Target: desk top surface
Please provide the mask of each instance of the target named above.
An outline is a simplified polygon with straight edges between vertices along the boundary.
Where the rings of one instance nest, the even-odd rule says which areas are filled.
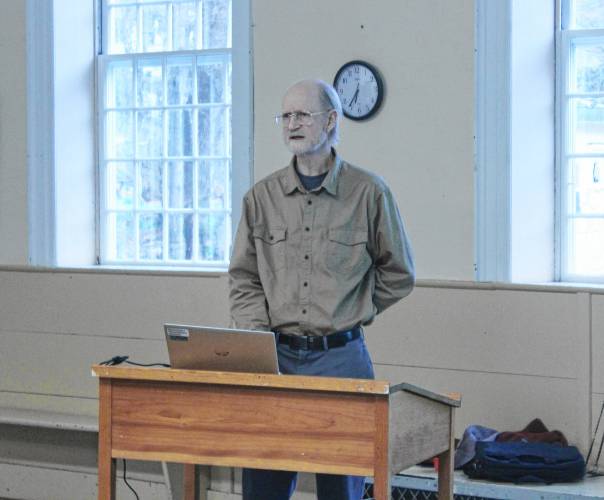
[[[318,391],[381,395],[387,395],[401,390],[409,392],[453,406],[460,406],[460,400],[428,391],[424,389],[407,384],[392,385],[388,380],[369,380],[345,378],[266,374],[175,369],[169,368],[149,368],[137,367],[92,365],[93,375],[103,378],[166,382],[199,383],[223,385],[248,386],[281,389],[308,390]]]

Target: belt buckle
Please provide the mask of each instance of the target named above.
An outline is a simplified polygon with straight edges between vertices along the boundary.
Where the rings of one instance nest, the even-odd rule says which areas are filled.
[[[304,336],[297,336],[291,336],[290,340],[289,345],[290,343],[290,348],[294,349],[303,350],[307,350],[308,348],[308,337]]]

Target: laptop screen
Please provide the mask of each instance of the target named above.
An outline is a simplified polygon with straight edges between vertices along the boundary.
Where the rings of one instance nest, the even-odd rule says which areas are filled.
[[[275,336],[272,332],[202,326],[196,326],[173,324],[165,324],[164,327],[171,368],[258,373],[279,373],[277,357]]]

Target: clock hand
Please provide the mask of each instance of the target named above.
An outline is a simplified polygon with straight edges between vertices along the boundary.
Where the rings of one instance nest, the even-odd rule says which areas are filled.
[[[357,88],[354,94],[352,99],[351,99],[349,107],[352,107],[352,104],[357,101],[358,96],[359,92],[359,87],[357,84]]]

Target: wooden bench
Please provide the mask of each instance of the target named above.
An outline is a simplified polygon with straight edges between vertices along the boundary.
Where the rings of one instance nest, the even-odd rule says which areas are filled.
[[[79,416],[55,412],[34,410],[15,409],[15,408],[0,407],[0,425],[8,425],[65,431],[72,431],[98,433],[98,418],[90,416]],[[169,498],[172,498],[172,488],[167,466],[166,462],[161,462],[164,483],[168,492],[170,492]]]

